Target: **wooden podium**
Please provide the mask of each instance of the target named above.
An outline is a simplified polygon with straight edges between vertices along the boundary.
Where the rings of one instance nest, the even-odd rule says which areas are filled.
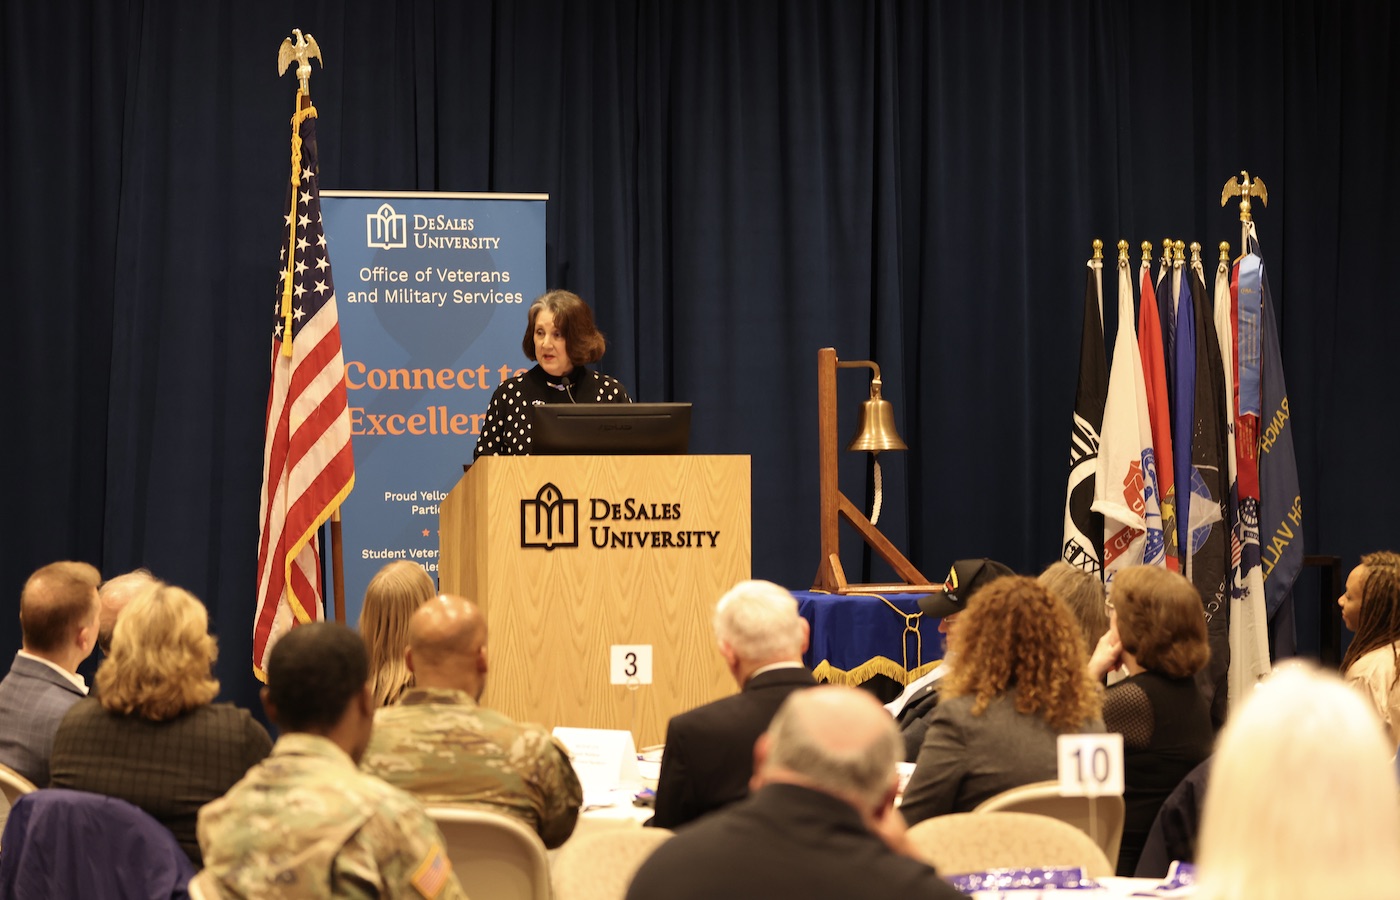
[[[751,577],[750,457],[744,456],[485,456],[472,465],[440,506],[440,590],[465,596],[479,604],[487,616],[489,669],[483,703],[518,720],[546,725],[631,730],[640,746],[662,742],[670,716],[737,690],[717,652],[711,622],[714,604],[734,583]],[[650,645],[653,656],[652,684],[632,686],[610,684],[613,645]]]

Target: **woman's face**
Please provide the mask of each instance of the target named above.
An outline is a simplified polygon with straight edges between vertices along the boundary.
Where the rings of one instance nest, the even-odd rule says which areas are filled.
[[[1341,608],[1344,623],[1350,631],[1355,632],[1358,626],[1363,592],[1368,571],[1367,567],[1359,565],[1352,570],[1347,580],[1345,593],[1338,599],[1338,603]]]
[[[557,377],[565,375],[572,370],[573,365],[569,357],[564,336],[555,326],[553,312],[542,308],[536,315],[534,331],[534,345],[536,360],[547,374]]]

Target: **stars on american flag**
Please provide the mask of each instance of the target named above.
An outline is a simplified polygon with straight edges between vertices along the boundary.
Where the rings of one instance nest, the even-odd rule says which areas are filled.
[[[285,229],[280,258],[282,262],[277,279],[277,297],[274,312],[273,339],[281,342],[286,336],[287,321],[283,303],[283,295],[286,288],[288,254],[291,253],[292,283],[291,292],[293,297],[291,335],[294,341],[301,328],[335,295],[327,252],[327,243],[323,231],[316,174],[312,166],[302,166],[295,208],[291,206],[283,219]]]

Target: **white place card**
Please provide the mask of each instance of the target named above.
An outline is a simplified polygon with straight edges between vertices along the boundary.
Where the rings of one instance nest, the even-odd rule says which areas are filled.
[[[570,751],[573,766],[583,788],[586,797],[603,795],[620,789],[634,791],[639,790],[642,786],[634,739],[630,731],[583,728],[556,727],[552,734]]]

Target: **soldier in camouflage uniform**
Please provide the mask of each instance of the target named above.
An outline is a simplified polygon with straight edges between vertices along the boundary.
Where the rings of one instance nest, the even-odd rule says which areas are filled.
[[[361,768],[408,792],[427,806],[449,805],[470,806],[514,816],[537,831],[548,848],[559,847],[573,832],[582,798],[581,787],[564,748],[539,725],[516,723],[501,713],[479,706],[477,702],[484,688],[487,666],[485,618],[473,603],[461,597],[445,595],[421,605],[410,619],[407,658],[416,683],[397,703],[376,712],[374,733]]]
[[[283,733],[270,755],[222,797],[204,806],[198,816],[198,837],[206,865],[197,882],[210,896],[246,898],[406,897],[465,898],[447,857],[441,832],[412,797],[358,770],[355,764],[369,742],[374,703],[367,684],[367,659],[361,638],[344,626],[322,623],[295,628],[277,642],[269,658],[264,703]]]

